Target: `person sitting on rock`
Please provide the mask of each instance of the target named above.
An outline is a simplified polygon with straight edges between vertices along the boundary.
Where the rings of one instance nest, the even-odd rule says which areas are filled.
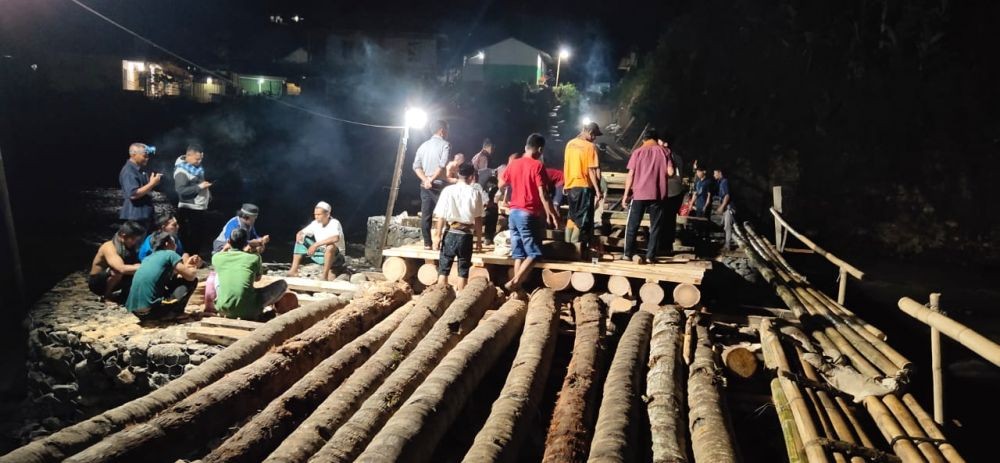
[[[253,283],[261,279],[263,272],[262,259],[259,254],[252,252],[248,240],[248,232],[242,228],[237,228],[232,233],[228,241],[228,250],[215,254],[211,260],[217,276],[213,283],[215,292],[214,309],[227,318],[238,318],[248,320],[256,320],[260,318],[265,307],[277,303],[287,291],[287,283],[283,280],[277,280],[261,288],[255,288]]]
[[[296,234],[296,241],[293,252],[293,260],[287,276],[298,276],[298,270],[303,256],[310,258],[313,262],[323,265],[322,280],[331,280],[331,269],[333,273],[333,277],[346,271],[346,264],[345,253],[346,245],[341,224],[338,220],[331,217],[332,207],[326,201],[321,201],[314,207],[314,220],[306,227]]]
[[[183,246],[179,238],[179,223],[176,217],[172,214],[162,214],[157,219],[157,226],[159,231],[165,232],[171,234],[174,238],[176,247],[175,252],[183,258],[181,259],[186,259],[190,256],[184,252]],[[151,242],[153,234],[150,234],[143,242],[138,251],[138,257],[141,262],[153,252]]]
[[[255,252],[262,253],[270,239],[269,235],[259,236],[255,228],[255,223],[259,215],[259,209],[255,204],[245,203],[233,218],[228,221],[213,243],[213,254],[228,249],[228,240],[232,233],[237,228],[242,228],[248,232],[249,245]]]
[[[175,238],[169,233],[158,231],[153,234],[151,243],[154,250],[145,260],[133,277],[131,289],[125,304],[126,309],[142,320],[173,318],[184,313],[185,307],[197,284],[196,272],[201,264],[201,259],[196,255],[183,260],[176,250]]]
[[[140,267],[138,258],[136,254],[136,247],[146,232],[142,226],[132,221],[127,221],[120,226],[114,237],[100,246],[93,260],[88,279],[88,288],[103,300],[111,300],[120,302],[127,298],[131,283],[132,276]]]

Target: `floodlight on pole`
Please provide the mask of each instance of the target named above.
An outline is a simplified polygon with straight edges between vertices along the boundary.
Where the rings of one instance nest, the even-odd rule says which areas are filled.
[[[410,129],[423,129],[426,125],[428,121],[428,115],[424,110],[411,107],[406,110],[404,114],[404,125],[401,132],[393,174],[391,182],[385,215],[378,247],[379,251],[378,261],[380,266],[382,259],[381,252],[384,248],[387,240],[393,212],[398,195],[399,188]]]
[[[567,48],[563,48],[558,52],[557,59],[557,68],[555,85],[558,86],[559,84],[560,77],[561,61],[564,59],[569,59],[570,53]]]

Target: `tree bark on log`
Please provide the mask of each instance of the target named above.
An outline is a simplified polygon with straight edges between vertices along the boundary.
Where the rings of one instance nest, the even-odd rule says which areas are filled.
[[[300,434],[296,429],[306,418],[323,410],[321,405],[334,390],[344,388],[348,377],[359,377],[372,370],[377,370],[382,378],[388,370],[371,366],[397,363],[395,357],[401,352],[408,352],[437,318],[454,296],[446,286],[433,286],[424,291],[418,300],[408,303],[409,311],[398,310],[372,330],[380,329],[390,318],[400,318],[380,347],[374,347],[375,353],[359,368],[346,371],[338,358],[340,352],[325,360],[282,395],[274,400],[236,433],[201,460],[205,463],[214,463],[243,461],[252,462],[261,461],[280,445],[293,431]],[[301,458],[302,462],[323,445],[323,440],[311,439],[306,442],[316,442],[311,446],[299,438],[290,438],[289,443],[302,450]],[[305,453],[305,449],[312,447],[312,451]],[[351,402],[340,400],[340,404]],[[316,427],[306,427],[312,431]]]
[[[602,346],[602,331],[603,323],[598,297],[593,294],[586,294],[574,300],[575,324],[575,335],[573,353],[553,414],[546,439],[543,462],[548,463],[581,462],[586,459],[589,447],[590,435],[597,406],[596,401],[599,368]]]
[[[410,296],[409,287],[401,283],[378,285],[375,290],[355,299],[343,309],[289,340],[251,364],[232,373],[198,391],[146,423],[131,427],[113,435],[67,460],[77,463],[107,461],[174,461],[180,453],[202,446],[206,437],[220,433],[233,423],[256,411],[312,369],[321,361],[358,336],[408,300]],[[367,356],[367,352],[359,352],[357,365]]]
[[[563,291],[570,287],[573,271],[556,271],[549,269],[543,269],[541,274],[543,283],[545,287],[553,289],[555,291]]]
[[[299,333],[347,305],[347,301],[338,297],[309,304],[270,320],[251,334],[239,340],[191,371],[144,396],[126,403],[17,449],[0,458],[2,463],[52,463],[60,461],[131,424],[142,422],[229,373],[251,363],[272,348]]]
[[[335,462],[349,462],[357,457],[381,427],[451,349],[475,327],[485,311],[492,307],[497,296],[494,286],[486,280],[477,279],[471,281],[411,353],[385,381],[335,433],[313,458],[312,461]]]
[[[451,350],[399,409],[386,423],[356,461],[364,463],[374,463],[388,461],[401,461],[419,463],[427,461],[482,379],[521,330],[525,319],[526,303],[512,298],[477,327]]]
[[[649,342],[653,314],[647,311],[637,311],[631,318],[617,346],[604,386],[601,404],[593,439],[590,449],[588,462],[630,462],[636,459],[636,451],[639,446],[637,429],[638,421],[638,410],[641,405],[643,374]]]
[[[721,374],[717,367],[707,327],[695,322],[695,349],[688,380],[689,427],[695,461],[722,463],[738,461],[730,424],[724,409],[723,399],[718,388]]]
[[[651,430],[653,459],[654,463],[686,463],[688,451],[686,413],[686,392],[687,374],[682,352],[683,335],[682,331],[683,319],[681,312],[672,306],[665,306],[654,316],[647,380],[647,407]]]
[[[532,294],[528,305],[525,326],[514,361],[498,399],[493,404],[490,414],[463,460],[464,463],[497,462],[516,462],[518,449],[525,435],[526,427],[533,411],[539,404],[548,376],[554,352],[559,318],[553,291],[549,289],[541,289]]]

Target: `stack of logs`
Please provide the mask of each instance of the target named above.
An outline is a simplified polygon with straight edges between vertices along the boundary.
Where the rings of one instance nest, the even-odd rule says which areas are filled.
[[[882,332],[810,285],[807,280],[794,270],[769,241],[746,224],[736,230],[751,264],[774,289],[776,293],[795,315],[799,323],[779,329],[768,319],[761,320],[759,329],[766,366],[778,372],[772,384],[772,395],[785,436],[790,461],[863,463],[866,459],[890,459],[881,452],[861,424],[863,418],[870,418],[885,440],[885,444],[902,462],[964,462],[955,448],[946,440],[939,427],[910,393],[901,391],[905,384],[911,363],[888,344]],[[823,368],[833,365],[863,378],[870,384],[893,385],[883,394],[866,394],[852,398],[862,402],[868,416],[862,417],[849,403],[852,397],[822,382],[815,361],[806,361],[810,353],[821,354]]]
[[[181,457],[209,462],[266,461],[430,461],[443,450],[468,462],[524,460],[522,451],[538,430],[548,429],[540,455],[545,462],[653,460],[658,461],[737,461],[737,452],[722,393],[720,371],[709,335],[709,320],[696,313],[687,318],[677,306],[645,304],[621,315],[627,319],[616,343],[606,331],[607,305],[594,294],[584,294],[568,303],[574,325],[572,353],[564,377],[549,374],[562,369],[556,356],[561,304],[553,289],[541,288],[528,297],[505,298],[487,279],[473,278],[458,295],[448,286],[429,286],[416,298],[408,284],[384,282],[373,285],[350,300],[334,299],[316,302],[277,317],[199,367],[157,391],[0,457],[0,462],[32,462],[175,461]],[[473,436],[461,445],[450,439],[460,417],[470,413],[467,404],[492,370],[507,377]],[[562,383],[556,404],[544,403],[547,386]],[[507,353],[511,367],[495,370]]]

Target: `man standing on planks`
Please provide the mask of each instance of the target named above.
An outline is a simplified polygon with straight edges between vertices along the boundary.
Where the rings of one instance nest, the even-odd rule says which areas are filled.
[[[153,230],[154,207],[151,194],[154,188],[160,183],[162,174],[154,172],[148,174],[145,169],[149,161],[150,156],[155,152],[155,148],[141,143],[132,143],[129,148],[129,159],[122,168],[119,175],[119,180],[123,195],[123,206],[119,216],[122,221],[133,221],[138,223],[148,230]]]
[[[455,286],[456,291],[462,290],[465,286],[472,263],[473,241],[474,235],[476,251],[482,252],[483,225],[485,193],[476,181],[476,171],[472,165],[464,164],[459,167],[457,184],[445,187],[442,191],[434,212],[438,220],[438,233],[441,238],[435,247],[440,250],[438,270],[438,284],[446,284],[453,263],[457,258],[459,282]]]
[[[437,120],[433,126],[434,135],[426,141],[417,149],[412,168],[421,182],[420,190],[421,206],[421,227],[425,250],[430,250],[433,244],[431,232],[433,212],[441,189],[444,184],[445,172],[450,156],[450,143],[446,140],[449,128],[448,123],[443,120]]]
[[[658,241],[662,233],[661,227],[664,212],[664,203],[668,193],[667,179],[675,173],[675,169],[669,160],[667,150],[658,144],[658,135],[654,128],[644,132],[642,145],[631,153],[628,164],[628,173],[626,178],[622,206],[628,210],[628,214],[624,252],[622,256],[622,260],[633,260],[638,264],[655,261]],[[649,238],[645,257],[636,255],[636,234],[646,211],[650,217]]]
[[[596,147],[593,141],[602,134],[597,123],[591,122],[584,126],[580,134],[566,145],[564,156],[564,179],[563,192],[567,200],[569,208],[568,217],[579,230],[579,239],[582,259],[588,261],[592,243],[591,243],[594,225],[595,206],[603,199],[600,187],[601,172]]]
[[[717,186],[717,196],[719,199],[719,205],[715,212],[721,216],[721,223],[725,231],[725,238],[724,249],[730,250],[732,241],[734,217],[734,212],[728,179],[724,175],[722,168],[716,168],[713,173]]]
[[[559,217],[558,211],[553,208],[547,189],[549,183],[544,166],[540,160],[544,148],[545,140],[539,133],[533,133],[528,137],[523,155],[512,160],[499,177],[499,188],[510,185],[510,212],[509,216],[510,244],[514,265],[514,277],[503,286],[508,293],[518,288],[532,267],[535,261],[542,256],[541,248],[546,220],[554,227],[558,225]],[[546,219],[541,218],[544,212]]]

